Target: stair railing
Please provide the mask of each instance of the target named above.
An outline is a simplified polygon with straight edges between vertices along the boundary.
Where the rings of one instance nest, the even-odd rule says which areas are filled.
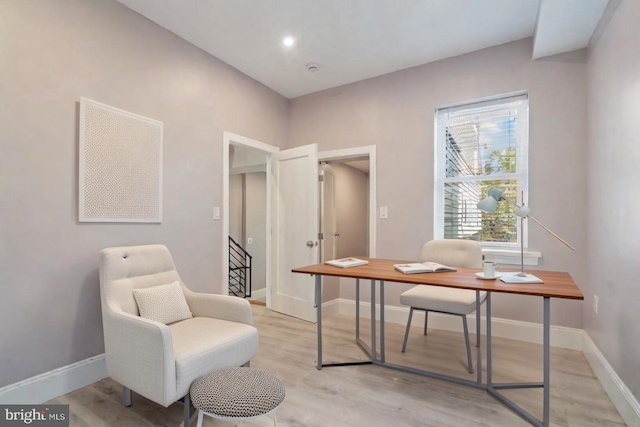
[[[252,256],[238,243],[229,235],[229,295],[245,298],[251,297],[251,292],[252,278],[251,272]]]

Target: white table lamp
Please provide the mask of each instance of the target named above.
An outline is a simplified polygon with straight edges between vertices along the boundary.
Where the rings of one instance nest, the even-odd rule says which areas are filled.
[[[505,200],[517,208],[515,214],[521,221],[521,239],[521,272],[516,275],[524,277],[528,276],[524,271],[524,242],[522,237],[523,229],[522,225],[524,218],[529,218],[540,226],[565,245],[572,250],[576,249],[551,230],[529,214],[531,209],[524,205],[520,206],[512,200],[504,195],[503,191],[495,187],[491,187],[487,192],[487,197],[476,205],[482,212],[493,213],[497,210],[498,202],[501,200]]]

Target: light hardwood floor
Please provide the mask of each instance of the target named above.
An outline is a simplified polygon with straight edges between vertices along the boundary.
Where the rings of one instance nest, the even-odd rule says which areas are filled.
[[[287,397],[277,412],[279,426],[353,427],[454,426],[516,427],[530,425],[485,392],[378,366],[336,367],[316,371],[316,325],[269,311],[265,307],[253,305],[254,322],[260,333],[259,355],[251,361],[251,366],[275,372],[286,384]],[[551,425],[568,427],[625,426],[581,352],[551,348]],[[132,407],[126,408],[121,405],[121,386],[108,378],[50,401],[70,405],[71,426],[92,426],[172,427],[181,424],[182,406],[177,403],[165,408],[134,394]],[[387,324],[386,356],[388,361],[468,378],[476,378],[466,372],[465,348],[462,334],[432,329],[425,338],[418,324],[411,331],[406,354],[400,352],[404,330],[402,325]],[[494,378],[496,382],[541,381],[542,350],[540,345],[495,338],[494,343]],[[324,320],[324,362],[364,359],[363,352],[353,343],[354,318],[338,316]],[[504,393],[540,418],[542,413],[541,390],[516,390]],[[245,422],[243,426],[271,426],[271,418],[265,417]],[[231,422],[205,418],[205,426],[233,426]],[[363,336],[369,324],[364,319],[361,324]]]

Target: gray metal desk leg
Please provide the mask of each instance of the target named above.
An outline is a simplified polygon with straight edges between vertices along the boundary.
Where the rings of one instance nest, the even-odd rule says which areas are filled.
[[[491,318],[491,292],[487,292],[486,305],[487,329],[487,386],[492,388],[492,341]]]
[[[321,369],[323,367],[330,367],[372,364],[372,360],[328,363],[322,364],[322,340],[321,331],[322,327],[321,324],[322,320],[321,315],[321,298],[322,294],[321,287],[321,283],[317,277],[316,282],[316,306],[318,309],[318,362],[317,369]],[[359,337],[360,333],[360,296],[359,279],[356,279],[356,332],[355,343],[369,356],[372,352],[367,346]],[[375,328],[371,332],[375,334]]]
[[[481,312],[480,291],[476,289],[476,336],[477,358],[477,383],[482,385],[482,362],[481,339]]]
[[[384,287],[384,281],[379,281],[380,285],[380,304],[381,308],[380,317],[380,348],[381,346],[380,353],[380,359],[383,364],[385,361],[385,310]]]
[[[375,311],[376,313],[375,294],[375,280],[371,280],[371,289],[370,293],[371,307],[371,357],[372,361],[376,361],[377,359],[376,330],[376,316]]]
[[[315,283],[315,303],[317,310],[317,369],[320,370],[322,369],[322,301],[321,276],[316,274]]]
[[[492,376],[492,363],[491,324],[490,320],[491,314],[491,292],[488,292],[486,301],[487,319],[488,319],[487,328],[487,391],[495,398],[531,424],[537,427],[549,427],[550,417],[550,311],[550,297],[544,297],[543,342],[543,369],[544,381],[541,383],[493,383]],[[499,390],[512,389],[541,388],[543,388],[543,419],[541,421],[511,400],[500,393]]]
[[[543,341],[543,368],[544,372],[543,377],[543,426],[548,427],[550,422],[550,297],[544,297]]]
[[[355,310],[356,322],[356,332],[355,330],[356,341],[359,340],[360,336],[360,286],[359,288],[360,282],[359,284],[360,279],[356,277],[356,306]]]

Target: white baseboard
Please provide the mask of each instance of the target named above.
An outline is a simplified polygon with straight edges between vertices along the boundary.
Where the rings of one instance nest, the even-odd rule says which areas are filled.
[[[266,288],[262,288],[257,290],[252,290],[250,299],[260,299],[265,298],[266,300]]]
[[[543,326],[539,324],[492,317],[492,336],[540,344],[543,340]],[[583,330],[551,325],[551,346],[568,349],[582,351],[583,338]],[[429,313],[429,328],[460,332],[464,331],[459,317],[435,313]],[[409,307],[386,306],[385,313],[385,321],[405,325],[408,319]],[[347,299],[338,299],[339,314],[350,315],[355,315],[355,301]],[[369,302],[361,302],[360,307],[361,318],[370,318],[371,306]],[[424,321],[424,311],[414,311],[412,325],[422,325]],[[467,316],[470,331],[474,334],[476,326],[476,318],[473,314]],[[486,335],[486,318],[481,316],[481,333]],[[379,320],[379,306],[377,306],[376,315]]]
[[[322,303],[322,319],[333,316],[340,314],[340,299],[335,299],[330,301]]]
[[[583,335],[583,353],[609,397],[625,422],[630,427],[640,427],[640,405],[638,401],[617,374],[586,332]]]
[[[53,370],[4,387],[0,388],[0,404],[40,404],[47,401],[88,385],[105,378],[108,376],[105,355],[101,354],[75,363],[70,365]]]

